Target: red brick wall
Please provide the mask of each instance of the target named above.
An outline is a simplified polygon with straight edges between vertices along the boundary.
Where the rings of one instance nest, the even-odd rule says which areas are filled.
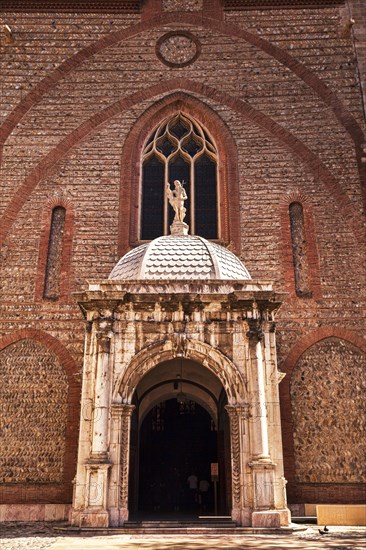
[[[190,98],[187,104],[199,106],[194,113],[210,128],[225,128],[227,194],[228,239],[241,244],[240,254],[253,278],[272,278],[277,289],[291,292],[278,315],[278,363],[292,369],[296,363],[292,351],[306,336],[321,330],[349,331],[359,343],[363,342],[365,285],[363,276],[364,246],[364,214],[361,189],[366,165],[361,163],[364,123],[361,90],[351,34],[341,34],[344,12],[338,8],[276,9],[222,12],[218,5],[202,14],[161,12],[161,3],[149,1],[141,14],[1,13],[2,18],[13,30],[14,44],[1,43],[1,81],[0,138],[2,153],[0,211],[3,299],[0,328],[5,338],[20,329],[41,330],[59,342],[73,358],[75,371],[82,366],[84,322],[70,292],[80,289],[90,279],[107,277],[120,255],[127,247],[136,208],[129,200],[133,179],[125,150],[131,151],[135,181],[139,167],[132,140],[139,122],[179,95]],[[69,243],[63,266],[66,281],[60,301],[52,303],[42,300],[41,291],[47,242],[46,212],[53,203],[70,205]],[[313,298],[299,299],[293,293],[293,275],[286,205],[293,196],[304,197],[304,213],[309,239]],[[164,33],[183,29],[197,36],[202,51],[194,63],[181,68],[167,67],[155,54],[156,42]],[[284,443],[290,500],[336,501],[341,493],[337,486],[310,488],[296,486],[292,474],[291,427],[284,421]],[[35,497],[35,488],[18,487],[22,501],[70,499],[72,473],[76,462],[70,461],[70,476],[63,487]],[[289,394],[284,385],[282,399],[284,420],[290,416]],[[348,487],[349,501],[359,501],[360,487]],[[70,447],[76,445],[77,429],[68,439]]]

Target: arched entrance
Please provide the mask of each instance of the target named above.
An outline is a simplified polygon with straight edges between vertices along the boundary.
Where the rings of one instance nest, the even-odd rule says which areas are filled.
[[[231,497],[230,448],[229,425],[225,406],[227,399],[221,383],[214,374],[198,363],[189,359],[177,358],[159,364],[145,375],[136,388],[134,399],[135,408],[131,421],[130,485],[129,506],[131,513],[144,518],[194,517],[216,514],[229,514]],[[218,464],[218,478],[212,478],[210,466]]]

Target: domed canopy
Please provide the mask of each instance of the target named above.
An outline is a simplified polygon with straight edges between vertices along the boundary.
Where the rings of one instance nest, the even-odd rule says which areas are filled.
[[[225,248],[198,236],[182,235],[170,235],[157,238],[130,251],[120,259],[109,276],[109,280],[189,280],[247,280],[251,277],[245,267],[238,257]]]

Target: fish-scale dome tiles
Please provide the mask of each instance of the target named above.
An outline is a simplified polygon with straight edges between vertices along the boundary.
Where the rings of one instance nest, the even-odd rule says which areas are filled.
[[[157,238],[132,250],[122,257],[116,265],[109,276],[109,280],[209,280],[245,280],[250,279],[249,273],[238,257],[225,248],[198,236],[182,235],[170,235]]]

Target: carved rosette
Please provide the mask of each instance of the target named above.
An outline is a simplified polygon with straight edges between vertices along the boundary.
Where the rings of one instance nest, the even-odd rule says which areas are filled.
[[[184,67],[194,62],[199,56],[201,49],[200,43],[194,35],[185,31],[171,31],[171,32],[164,34],[158,41],[156,45],[156,56],[165,64],[172,67]]]
[[[128,509],[128,489],[129,467],[129,456],[130,434],[130,428],[131,416],[135,407],[134,405],[126,404],[121,404],[115,412],[114,414],[118,414],[121,415],[121,447],[120,464],[121,468],[120,473],[120,483],[119,504],[121,509]]]

